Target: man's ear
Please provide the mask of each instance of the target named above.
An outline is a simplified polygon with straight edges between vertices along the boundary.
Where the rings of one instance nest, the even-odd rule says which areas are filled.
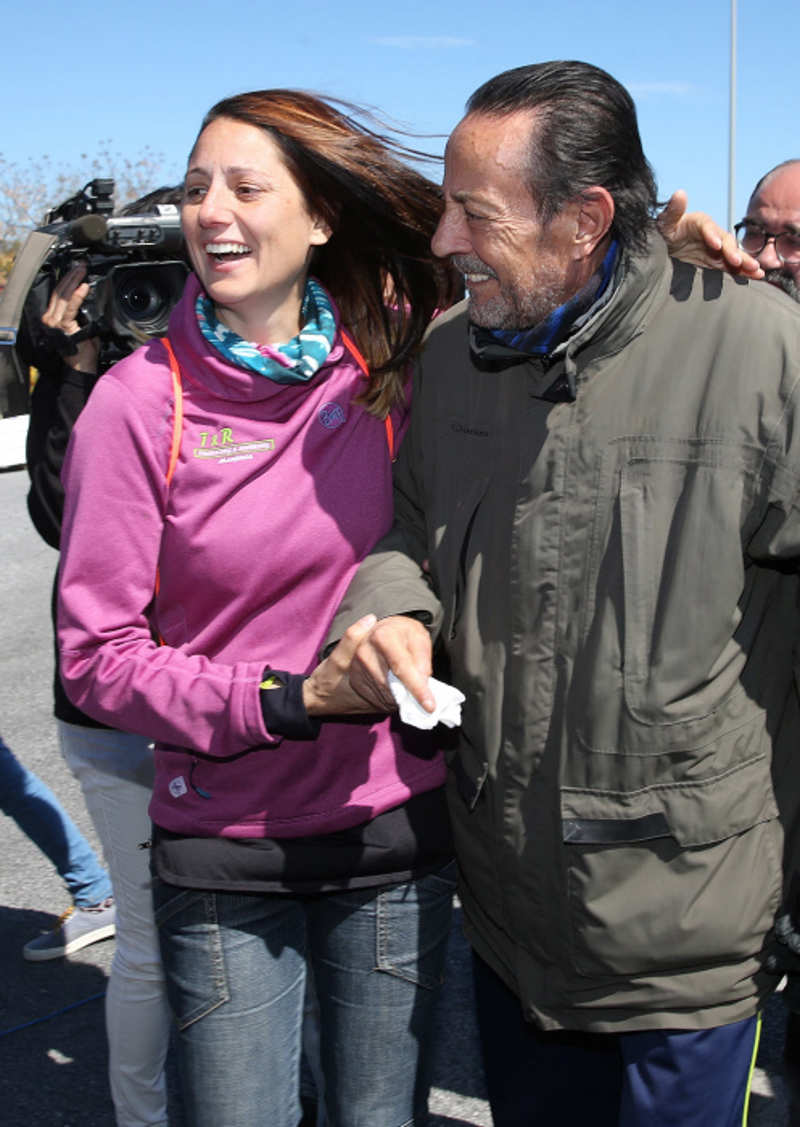
[[[578,210],[576,220],[577,224],[575,238],[577,257],[586,258],[592,254],[611,228],[615,212],[614,200],[610,193],[602,186],[593,186],[582,192],[577,198]]]

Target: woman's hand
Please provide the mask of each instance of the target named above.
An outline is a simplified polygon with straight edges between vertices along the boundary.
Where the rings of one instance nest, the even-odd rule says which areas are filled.
[[[80,262],[70,270],[57,284],[52,292],[48,305],[42,317],[42,323],[49,329],[71,336],[77,333],[81,327],[77,319],[82,304],[89,292],[89,285],[84,280],[86,273],[86,265]],[[87,374],[95,374],[98,366],[99,346],[97,339],[91,338],[78,341],[75,353],[63,357],[68,366]]]
[[[303,683],[303,701],[309,716],[368,714],[390,710],[360,695],[350,684],[349,675],[354,655],[359,645],[370,633],[377,621],[375,615],[367,615],[349,628],[327,658],[323,660]]]
[[[763,277],[763,272],[757,260],[740,249],[734,235],[720,227],[711,217],[701,212],[686,213],[687,195],[682,189],[674,193],[657,219],[657,225],[667,244],[670,255],[702,268],[713,268],[722,269],[733,275],[739,275],[758,280]]]

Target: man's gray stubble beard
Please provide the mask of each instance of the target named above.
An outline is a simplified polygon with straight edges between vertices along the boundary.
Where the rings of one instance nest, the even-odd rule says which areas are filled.
[[[773,269],[765,271],[764,281],[777,286],[790,296],[795,301],[800,303],[800,287],[792,275],[781,269]]]

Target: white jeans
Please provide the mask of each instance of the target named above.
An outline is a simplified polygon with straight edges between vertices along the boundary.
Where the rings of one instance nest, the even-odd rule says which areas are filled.
[[[80,784],[88,810],[101,843],[112,882],[116,906],[116,941],[106,998],[106,1020],[109,1049],[109,1079],[118,1127],[153,1127],[167,1124],[167,1103],[164,1067],[170,1032],[170,1020],[152,905],[148,850],[137,847],[149,839],[151,830],[148,808],[153,782],[153,752],[146,738],[117,731],[79,726],[57,721],[63,757]]]

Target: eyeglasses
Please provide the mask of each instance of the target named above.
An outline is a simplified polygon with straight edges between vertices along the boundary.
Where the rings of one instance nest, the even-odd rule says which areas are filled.
[[[773,242],[777,257],[784,263],[792,264],[800,262],[800,233],[782,232],[778,234],[770,233],[758,224],[751,221],[744,220],[736,224],[734,228],[738,245],[750,255],[757,256],[763,251],[769,242]]]

